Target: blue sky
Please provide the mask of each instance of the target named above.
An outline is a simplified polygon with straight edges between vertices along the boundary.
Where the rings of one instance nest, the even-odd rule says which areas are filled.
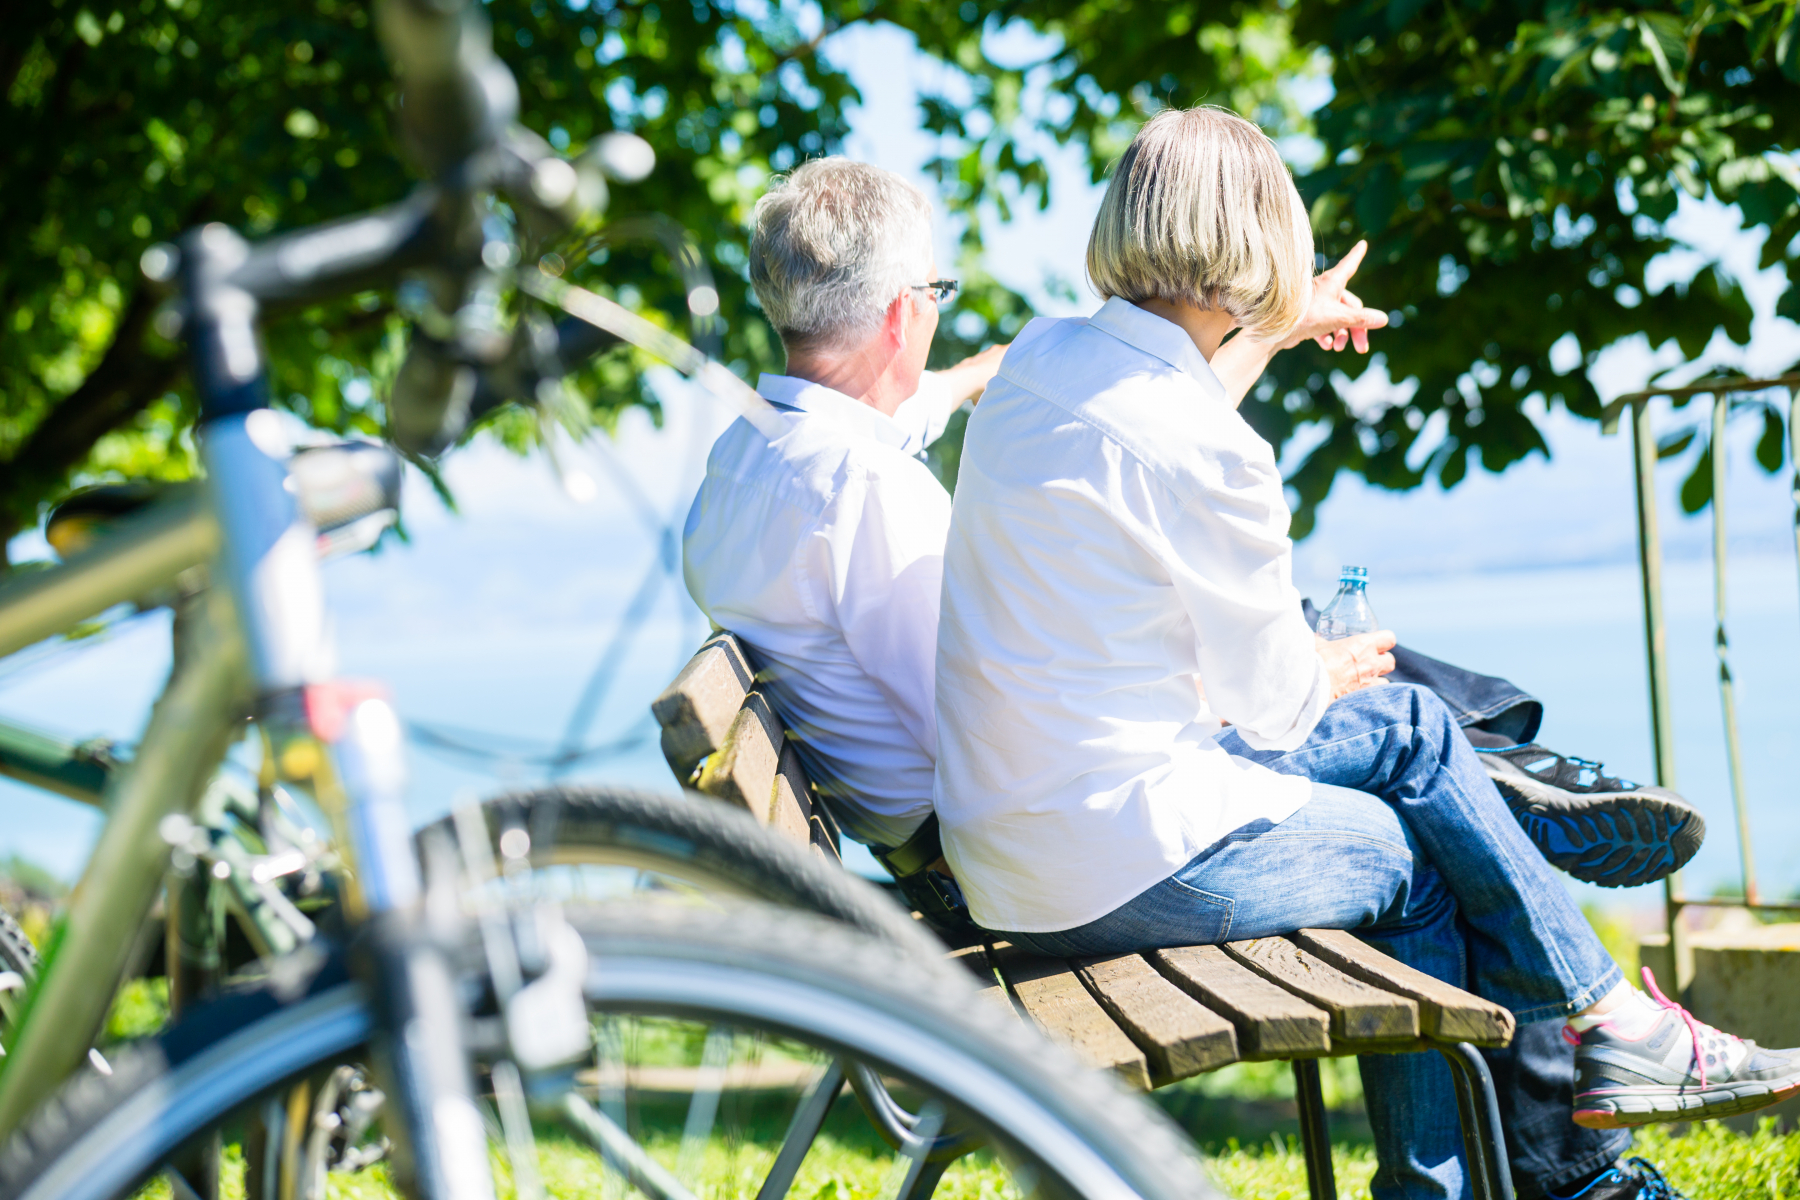
[[[628,652],[589,733],[590,741],[646,735],[645,708],[704,630],[675,577],[658,574],[658,525],[681,518],[723,411],[679,384],[668,384],[667,429],[629,415],[615,444],[599,441],[521,460],[483,443],[452,456],[447,470],[462,511],[449,514],[417,477],[405,496],[412,542],[327,567],[345,673],[389,679],[405,716],[507,756],[479,760],[416,747],[410,805],[421,820],[462,798],[543,778],[531,756],[553,747],[629,601],[647,575],[662,582],[652,618],[626,641]],[[1478,472],[1448,495],[1433,487],[1398,495],[1342,479],[1295,559],[1301,590],[1323,601],[1342,562],[1368,566],[1376,612],[1416,648],[1515,680],[1547,701],[1546,742],[1642,776],[1650,771],[1635,563],[1629,443],[1559,413],[1543,418],[1553,457],[1529,460],[1498,477]],[[1800,701],[1790,683],[1800,662],[1800,608],[1789,484],[1753,468],[1745,427],[1731,437],[1732,616],[1752,799],[1766,878],[1783,891],[1800,885],[1800,811],[1789,802],[1800,765]],[[1672,494],[1684,468],[1669,464],[1662,475],[1682,787],[1705,812],[1713,832],[1692,875],[1701,888],[1734,881],[1736,857],[1712,669],[1707,521],[1679,519]],[[168,665],[166,619],[152,615],[90,645],[0,668],[0,713],[67,734],[135,738]],[[1058,314],[1090,311],[1095,302],[1079,282],[1082,251],[1098,195],[1072,154],[1050,155],[1056,203],[1047,213],[1019,209],[1010,228],[990,222],[988,270]],[[918,129],[913,96],[943,70],[914,54],[909,36],[885,27],[856,28],[831,41],[828,51],[851,69],[866,98],[847,151],[916,178],[932,147]],[[1715,358],[1756,372],[1800,359],[1800,328],[1767,315],[1780,276],[1754,272],[1756,244],[1736,231],[1735,213],[1715,204],[1684,203],[1675,221],[1744,280],[1760,311],[1748,349],[1714,343]],[[73,876],[91,845],[96,817],[65,801],[0,782],[0,845]],[[1638,341],[1609,349],[1594,372],[1603,396],[1633,390],[1673,358]],[[671,783],[650,736],[625,753],[582,767],[575,776],[662,787]],[[1079,286],[1075,304],[1054,300],[1043,286],[1051,275]],[[1661,266],[1670,279],[1693,272],[1699,261],[1674,259]],[[1371,379],[1360,402],[1379,406],[1389,395]],[[1602,899],[1641,907],[1656,900],[1649,892]],[[947,272],[954,231],[938,231]]]

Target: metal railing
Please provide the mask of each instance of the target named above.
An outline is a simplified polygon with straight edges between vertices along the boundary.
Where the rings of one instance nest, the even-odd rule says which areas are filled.
[[[1602,433],[1616,434],[1623,413],[1631,412],[1638,540],[1656,783],[1674,789],[1676,774],[1666,627],[1662,597],[1662,563],[1654,475],[1659,453],[1648,416],[1649,401],[1659,397],[1678,399],[1703,395],[1712,397],[1710,446],[1715,645],[1727,762],[1735,813],[1743,891],[1742,898],[1704,898],[1685,895],[1679,871],[1665,879],[1665,917],[1678,986],[1685,987],[1691,976],[1691,959],[1679,918],[1682,908],[1702,906],[1746,908],[1759,911],[1800,912],[1800,902],[1766,902],[1761,899],[1756,879],[1727,625],[1728,598],[1725,427],[1732,397],[1783,389],[1789,393],[1787,418],[1795,511],[1796,560],[1800,563],[1800,388],[1800,374],[1766,379],[1736,378],[1712,380],[1685,387],[1655,388],[1618,397],[1602,410]]]

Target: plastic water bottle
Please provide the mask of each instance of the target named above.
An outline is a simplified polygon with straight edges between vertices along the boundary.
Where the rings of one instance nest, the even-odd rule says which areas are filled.
[[[1371,633],[1377,630],[1379,624],[1366,596],[1367,571],[1364,567],[1347,565],[1342,567],[1340,575],[1340,588],[1332,600],[1321,613],[1317,628],[1318,635],[1327,640],[1336,640],[1358,634]]]

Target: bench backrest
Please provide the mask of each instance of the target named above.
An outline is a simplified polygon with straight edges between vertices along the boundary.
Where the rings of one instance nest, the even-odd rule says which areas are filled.
[[[660,728],[664,756],[679,781],[704,793],[744,808],[762,823],[835,859],[839,854],[836,829],[822,805],[816,804],[814,790],[781,722],[758,685],[757,674],[745,647],[730,633],[722,631],[711,636],[651,706]]]

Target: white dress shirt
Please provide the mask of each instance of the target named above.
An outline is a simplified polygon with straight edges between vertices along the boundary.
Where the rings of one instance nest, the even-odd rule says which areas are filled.
[[[1224,718],[1256,749],[1293,750],[1305,740],[1332,697],[1328,677],[1291,580],[1290,514],[1271,447],[1242,420],[1196,346],[1180,327],[1115,298],[1088,319],[1034,320],[1013,344],[967,427],[946,559],[937,662],[938,762],[935,800],[947,856],[976,920],[992,930],[1050,933],[1099,918],[1167,877],[1221,836],[1257,818],[1280,823],[1308,800],[1311,784],[1229,755],[1214,741]]]
[[[712,447],[705,478],[687,519],[683,566],[690,595],[711,620],[749,644],[768,693],[814,780],[831,797],[848,833],[869,844],[896,846],[930,814],[936,734],[933,712],[933,672],[944,545],[950,518],[950,497],[918,456],[959,405],[940,378],[927,373],[918,392],[889,417],[837,391],[797,378],[764,374],[757,391],[785,413],[790,433],[772,442],[741,418]]]

